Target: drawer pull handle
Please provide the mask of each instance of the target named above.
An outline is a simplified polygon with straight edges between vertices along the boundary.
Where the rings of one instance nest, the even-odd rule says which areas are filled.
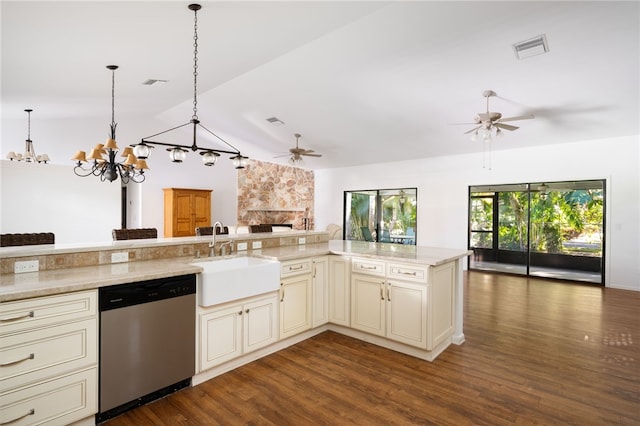
[[[365,266],[361,264],[360,266],[359,264],[360,269],[371,270],[375,270],[377,269],[376,266]]]
[[[21,359],[16,360],[3,363],[0,363],[0,367],[3,367],[12,365],[23,362],[24,361],[30,360],[35,358],[35,357],[34,353],[32,353]]]
[[[305,267],[301,264],[295,267],[291,266],[289,266],[289,271],[295,271],[303,269]]]
[[[406,275],[415,276],[417,275],[416,271],[410,272],[408,272],[400,270],[397,272],[402,275]]]
[[[35,315],[34,311],[31,311],[25,314],[19,314],[15,316],[11,317],[0,318],[0,322],[5,322],[14,321],[27,318],[33,318]]]
[[[23,415],[13,419],[0,423],[0,425],[8,425],[8,424],[16,422],[30,415],[34,415],[35,413],[35,409],[31,409],[30,411]]]

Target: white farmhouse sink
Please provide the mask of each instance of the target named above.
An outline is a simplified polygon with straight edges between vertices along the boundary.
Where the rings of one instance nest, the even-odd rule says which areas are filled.
[[[238,257],[192,263],[190,264],[201,267],[205,270],[197,276],[197,290],[199,305],[204,306],[210,306],[260,294],[278,290],[280,286],[280,262],[271,260],[248,257]]]

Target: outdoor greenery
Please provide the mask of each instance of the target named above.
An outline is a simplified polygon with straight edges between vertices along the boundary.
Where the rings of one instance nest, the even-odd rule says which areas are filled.
[[[532,251],[548,253],[582,254],[600,256],[602,251],[603,195],[602,190],[583,190],[549,191],[546,195],[531,191],[531,208],[529,209],[529,192],[498,192],[498,248],[502,250],[526,251],[528,241]],[[473,198],[471,204],[471,226],[473,231],[492,231],[493,217],[493,197],[487,194],[486,198]],[[492,232],[473,232],[471,244],[475,247],[492,248]],[[527,236],[529,229],[528,218],[531,214],[530,236],[527,242]]]

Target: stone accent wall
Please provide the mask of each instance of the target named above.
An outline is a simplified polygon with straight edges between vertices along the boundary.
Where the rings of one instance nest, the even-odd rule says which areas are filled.
[[[284,223],[293,224],[293,230],[304,230],[303,218],[307,217],[309,222],[309,230],[314,230],[314,175],[313,171],[285,165],[250,160],[247,168],[239,170],[238,179],[238,226],[244,226],[264,223],[275,224]]]

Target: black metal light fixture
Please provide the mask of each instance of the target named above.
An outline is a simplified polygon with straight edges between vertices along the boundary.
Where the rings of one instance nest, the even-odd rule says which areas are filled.
[[[213,166],[216,162],[217,158],[222,154],[232,154],[230,158],[237,170],[245,167],[247,163],[248,157],[242,156],[239,150],[229,143],[202,125],[198,119],[197,110],[197,80],[198,72],[197,57],[198,53],[197,12],[201,9],[201,5],[197,4],[189,4],[188,9],[194,12],[194,32],[193,87],[193,115],[189,122],[153,135],[143,138],[139,144],[132,145],[136,156],[141,159],[145,159],[149,156],[151,148],[155,145],[166,146],[169,152],[169,156],[172,162],[181,163],[186,157],[188,150],[200,153],[204,166]],[[153,141],[149,139],[155,137],[192,124],[193,129],[192,144],[186,145]],[[198,146],[196,139],[198,126],[203,129],[229,147],[229,149],[218,149],[202,147]]]
[[[109,137],[105,144],[97,144],[91,151],[87,158],[85,151],[78,151],[71,159],[77,162],[73,172],[80,177],[95,176],[99,177],[102,182],[106,180],[112,182],[120,177],[123,183],[126,184],[131,181],[141,184],[145,179],[144,170],[149,170],[145,160],[136,158],[131,147],[125,147],[121,155],[126,160],[122,162],[116,162],[116,155],[119,149],[116,143],[116,128],[117,124],[114,120],[115,89],[115,70],[119,67],[116,65],[108,65],[106,68],[112,71],[112,120],[110,126]],[[83,164],[89,160],[93,160],[90,168],[84,168]],[[103,158],[103,154],[108,155],[107,159]]]
[[[37,155],[36,154],[33,146],[33,142],[30,138],[30,115],[33,110],[31,109],[26,109],[24,110],[28,115],[28,136],[25,142],[25,150],[24,154],[14,152],[14,151],[9,152],[6,158],[12,161],[24,161],[28,163],[42,163],[46,164],[50,159],[47,154]]]

